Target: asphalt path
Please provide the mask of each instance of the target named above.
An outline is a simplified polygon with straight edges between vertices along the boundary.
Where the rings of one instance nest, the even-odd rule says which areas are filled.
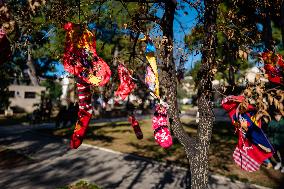
[[[10,126],[0,126],[0,146],[13,150],[28,157],[32,160],[32,163],[26,165],[13,167],[8,169],[0,169],[0,189],[45,189],[62,187],[81,180],[85,180],[91,183],[94,183],[106,189],[172,189],[187,188],[190,184],[190,173],[184,168],[139,157],[129,154],[125,154],[84,144],[76,150],[70,150],[67,145],[70,141],[43,134],[40,129],[52,128],[53,124],[45,124],[36,126],[24,126],[20,125]],[[209,180],[209,188],[214,189],[224,189],[265,188],[259,186],[246,184],[238,181],[233,181],[220,175],[210,175]]]

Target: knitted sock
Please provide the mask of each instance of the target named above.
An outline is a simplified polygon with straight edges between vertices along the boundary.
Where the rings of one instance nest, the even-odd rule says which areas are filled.
[[[129,115],[129,119],[128,119],[131,124],[131,125],[133,128],[136,135],[137,139],[143,139],[143,134],[139,125],[139,123],[132,114],[130,117]]]
[[[73,135],[72,135],[70,144],[71,148],[75,149],[79,147],[82,143],[84,137],[86,133],[90,120],[92,116],[92,107],[91,100],[90,85],[79,81],[77,83],[78,95],[79,99],[79,103],[78,120],[75,127]]]
[[[154,131],[154,136],[156,141],[161,147],[165,148],[169,148],[172,144],[172,138],[169,130],[167,125],[168,121],[167,123],[168,116],[167,118],[167,112],[166,108],[159,104],[157,104],[155,108],[155,112],[152,121],[152,128]]]

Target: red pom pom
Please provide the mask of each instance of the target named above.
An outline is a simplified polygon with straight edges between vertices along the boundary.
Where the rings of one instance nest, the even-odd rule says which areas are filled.
[[[69,22],[64,25],[64,29],[67,31],[69,31],[73,29],[73,23]]]

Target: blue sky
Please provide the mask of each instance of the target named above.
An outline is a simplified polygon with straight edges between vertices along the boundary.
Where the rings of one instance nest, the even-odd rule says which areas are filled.
[[[174,39],[175,41],[174,46],[175,50],[182,49],[186,48],[185,47],[184,40],[185,34],[188,34],[196,24],[197,22],[197,12],[192,8],[187,7],[185,10],[188,14],[186,15],[180,10],[177,11],[177,15],[175,16],[174,25]],[[201,54],[195,56],[191,54],[187,57],[189,59],[188,60],[185,64],[185,68],[188,69],[189,69],[193,66],[196,61],[201,59]],[[173,54],[177,55],[180,53],[176,52]]]
[[[188,34],[195,25],[197,21],[196,19],[197,15],[197,12],[193,9],[186,6],[185,11],[189,14],[183,14],[185,13],[181,10],[177,10],[177,14],[175,15],[174,26],[174,55],[175,57],[179,57],[184,51],[185,47],[184,40],[185,34]],[[194,64],[196,61],[201,59],[201,55],[200,54],[196,56],[195,56],[191,54],[187,57],[187,61],[185,64],[185,68],[188,69],[192,68]],[[59,76],[63,74],[64,70],[63,65],[59,63],[55,65],[57,72],[56,74]],[[162,10],[157,12],[157,16],[161,17],[163,13],[163,11]],[[151,32],[150,34],[156,33],[156,30],[155,32]]]

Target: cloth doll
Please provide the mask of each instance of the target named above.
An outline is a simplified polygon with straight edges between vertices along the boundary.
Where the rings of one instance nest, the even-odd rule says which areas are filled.
[[[239,114],[237,119],[235,115],[234,117],[234,121],[239,123],[240,127],[244,132],[245,137],[249,140],[256,145],[257,145],[263,150],[266,152],[273,152],[274,150],[268,139],[262,129],[258,126],[256,126],[255,122],[253,122],[251,118],[254,114],[253,112],[246,112],[248,113]]]
[[[151,67],[149,66],[147,66],[146,71],[145,78],[145,82],[148,87],[151,91],[155,91],[155,84],[156,78],[154,72],[153,72]]]
[[[118,67],[118,73],[120,81],[120,84],[116,92],[115,91],[115,96],[121,98],[119,99],[123,100],[133,91],[136,86],[132,81],[131,75],[129,71],[123,64],[119,64]]]
[[[161,147],[165,148],[169,148],[172,144],[172,139],[168,126],[167,127],[168,123],[167,110],[162,104],[156,104],[155,108],[155,112],[153,117],[152,120],[152,129],[154,130],[154,134],[155,140]]]

